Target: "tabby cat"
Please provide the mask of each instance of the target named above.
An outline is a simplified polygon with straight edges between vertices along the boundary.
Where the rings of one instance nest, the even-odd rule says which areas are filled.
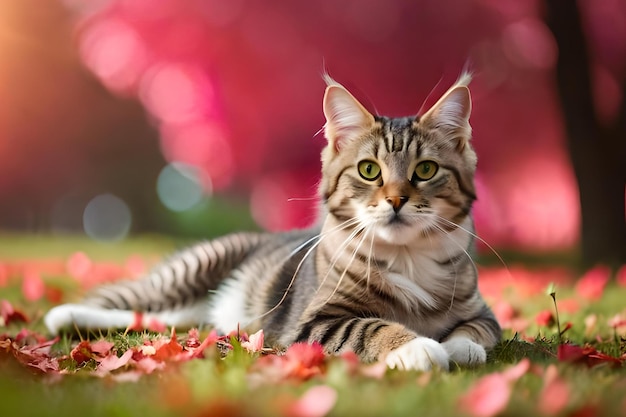
[[[474,238],[471,208],[476,195],[473,180],[477,159],[471,145],[469,74],[465,74],[422,116],[395,118],[372,115],[341,85],[328,77],[323,103],[327,144],[323,151],[320,196],[323,203],[322,228],[284,233],[235,233],[187,248],[154,268],[144,279],[101,287],[79,304],[65,304],[50,310],[44,321],[53,334],[66,327],[97,329],[127,327],[134,321],[136,311],[144,312],[144,320],[155,319],[172,326],[210,325],[225,333],[240,327],[252,331],[263,328],[268,344],[286,346],[295,342],[319,342],[327,353],[355,352],[364,362],[384,360],[390,368],[428,370],[433,368],[448,369],[451,361],[461,365],[474,365],[486,362],[486,349],[492,348],[501,337],[500,327],[477,289],[477,272],[470,256]]]

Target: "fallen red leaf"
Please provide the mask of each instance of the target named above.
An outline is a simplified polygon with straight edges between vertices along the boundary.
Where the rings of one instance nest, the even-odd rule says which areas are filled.
[[[112,350],[114,346],[114,343],[104,340],[100,340],[93,343],[92,342],[90,347],[92,352],[98,355],[103,357],[109,354]]]
[[[553,314],[551,310],[543,310],[536,315],[535,320],[538,325],[543,326],[550,326],[554,325],[555,321],[554,315]]]
[[[133,355],[133,351],[129,349],[120,357],[114,354],[110,354],[105,357],[100,361],[96,370],[95,374],[99,376],[103,376],[128,364],[131,359]]]
[[[175,360],[178,355],[183,352],[183,346],[178,343],[176,336],[175,330],[173,328],[170,339],[168,343],[164,344],[158,348],[152,358],[157,361]]]
[[[60,368],[58,358],[50,356],[50,349],[52,345],[58,341],[58,338],[31,345],[20,345],[20,342],[9,338],[0,339],[0,347],[6,352],[12,355],[19,363],[41,371],[45,373],[50,372],[59,372]]]
[[[288,348],[284,356],[280,357],[285,361],[285,368],[289,377],[295,377],[299,379],[307,379],[311,377],[322,373],[322,369],[326,358],[321,344],[314,342],[313,344],[301,343],[295,343]]]
[[[562,344],[558,346],[557,356],[558,360],[566,362],[583,364],[591,368],[592,367],[603,364],[607,364],[611,366],[621,366],[624,359],[610,356],[600,352],[591,346],[585,346],[583,347],[571,344]]]
[[[197,328],[193,328],[188,331],[187,341],[186,339],[185,345],[186,347],[191,348],[196,348],[200,346],[201,345],[199,331]]]
[[[88,362],[92,359],[95,359],[95,356],[91,348],[90,342],[85,340],[80,342],[77,346],[73,348],[69,356],[76,362],[78,366],[81,366]]]
[[[208,347],[213,345],[217,343],[220,338],[217,333],[216,330],[212,330],[202,343],[196,348],[189,352],[189,359],[194,358],[204,358],[204,352]]]
[[[42,335],[29,329],[25,328],[18,332],[14,339],[17,344],[21,346],[33,345],[37,346],[48,342],[48,339]]]
[[[16,310],[10,302],[6,300],[0,300],[0,327],[9,325],[12,322],[24,322],[26,323],[30,321],[22,311]]]

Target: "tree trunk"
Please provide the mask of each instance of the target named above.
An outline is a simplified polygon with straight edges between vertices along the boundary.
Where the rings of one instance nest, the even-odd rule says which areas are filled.
[[[581,241],[582,259],[585,266],[601,263],[616,266],[626,262],[625,186],[626,182],[626,84],[619,114],[608,126],[603,126],[597,118],[593,102],[589,52],[587,48],[578,5],[575,0],[546,0],[547,10],[546,23],[554,35],[559,51],[556,69],[556,83],[561,103],[571,159],[579,187],[582,222],[581,227]]]

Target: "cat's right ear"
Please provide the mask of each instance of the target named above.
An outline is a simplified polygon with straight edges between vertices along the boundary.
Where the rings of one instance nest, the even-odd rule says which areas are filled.
[[[338,152],[348,143],[361,137],[365,133],[372,129],[375,122],[374,118],[344,87],[337,83],[329,77],[326,77],[327,86],[323,101],[323,109],[326,119],[326,123],[324,127],[325,136],[334,150]]]

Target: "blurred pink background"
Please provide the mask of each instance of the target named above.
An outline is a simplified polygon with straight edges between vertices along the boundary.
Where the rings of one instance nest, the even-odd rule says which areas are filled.
[[[579,237],[580,213],[576,181],[568,157],[564,129],[554,81],[558,48],[543,20],[544,8],[541,0],[393,0],[387,1],[361,0],[301,2],[282,0],[46,0],[4,0],[0,5],[0,228],[41,232],[84,232],[96,238],[117,240],[132,232],[157,231],[169,233],[212,234],[221,218],[198,215],[222,200],[222,211],[249,216],[259,227],[275,230],[306,226],[314,220],[316,185],[319,178],[319,153],[326,140],[318,133],[324,122],[321,106],[324,84],[320,75],[326,70],[372,111],[387,115],[407,115],[426,110],[448,87],[468,63],[476,75],[472,85],[474,144],[479,156],[478,193],[475,214],[478,232],[491,246],[540,250],[560,250],[575,247]],[[626,3],[618,0],[579,1],[593,60],[594,97],[601,120],[613,117],[622,99],[617,74],[626,74]],[[205,223],[184,222],[186,214]]]

